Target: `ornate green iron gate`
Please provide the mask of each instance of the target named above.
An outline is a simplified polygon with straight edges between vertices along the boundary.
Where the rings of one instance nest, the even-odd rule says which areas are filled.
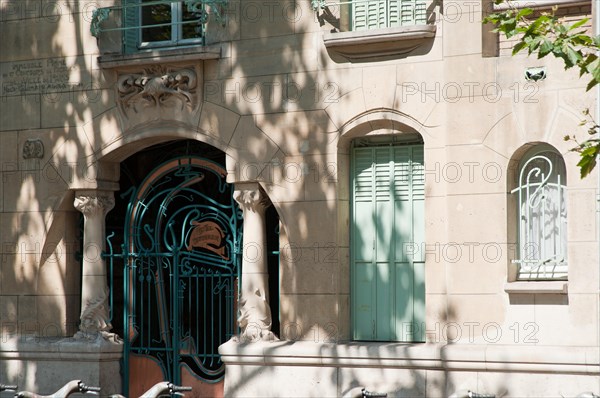
[[[189,374],[204,382],[213,382],[222,379],[224,368],[216,349],[236,333],[235,317],[239,274],[239,258],[241,238],[242,215],[233,199],[232,188],[225,180],[226,172],[223,167],[209,160],[192,156],[184,156],[167,161],[152,171],[139,186],[133,187],[123,194],[129,197],[124,223],[121,251],[116,251],[111,242],[114,233],[108,237],[107,254],[111,268],[123,266],[123,314],[125,395],[129,395],[130,377],[140,377],[130,374],[132,361],[142,358],[160,371],[162,379],[182,383],[182,372],[189,379]],[[144,376],[144,371],[137,371],[136,375]]]

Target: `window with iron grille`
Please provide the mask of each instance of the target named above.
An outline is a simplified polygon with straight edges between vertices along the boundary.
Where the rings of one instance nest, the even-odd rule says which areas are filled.
[[[517,186],[511,193],[516,195],[517,211],[517,233],[518,245],[517,258],[513,261],[518,265],[517,280],[546,280],[567,279],[567,238],[566,175],[565,163],[560,153],[548,145],[538,145],[528,151],[519,162]]]

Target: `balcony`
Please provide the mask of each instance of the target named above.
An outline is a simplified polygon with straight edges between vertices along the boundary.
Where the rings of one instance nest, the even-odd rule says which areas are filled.
[[[100,51],[99,63],[105,68],[133,64],[159,63],[170,60],[181,61],[185,60],[218,59],[221,54],[221,45],[206,45],[207,22],[211,19],[218,24],[224,24],[223,9],[228,0],[123,0],[121,5],[109,7],[99,8],[93,13],[90,29],[93,36],[97,38]]]
[[[434,12],[436,1],[429,2],[418,0],[349,0],[333,2],[329,2],[322,0],[313,0],[312,4],[321,25],[329,25],[332,29],[324,35],[323,39],[326,47],[332,56],[352,62],[373,61],[371,60],[403,57],[423,51],[427,51],[432,43],[436,33]]]

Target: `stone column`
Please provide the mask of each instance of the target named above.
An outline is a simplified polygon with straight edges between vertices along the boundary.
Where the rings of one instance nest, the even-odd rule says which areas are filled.
[[[107,274],[105,262],[101,255],[105,248],[105,216],[114,206],[114,195],[112,191],[88,190],[90,191],[77,191],[74,202],[75,208],[84,214],[82,274],[80,330],[74,337],[96,338],[100,334],[106,338],[113,335],[109,333],[112,327],[109,321],[109,290],[107,284]]]
[[[265,194],[258,183],[242,183],[235,185],[234,199],[238,202],[243,212],[242,284],[241,288],[239,324],[241,328],[241,338],[245,341],[268,340],[277,339],[271,331],[272,319],[268,299],[268,278],[265,211],[270,204]]]

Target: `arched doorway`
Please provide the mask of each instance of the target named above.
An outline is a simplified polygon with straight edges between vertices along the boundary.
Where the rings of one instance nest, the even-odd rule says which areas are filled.
[[[223,152],[197,141],[178,141],[150,147],[121,163],[121,190],[116,196],[116,207],[107,217],[107,255],[110,261],[114,331],[124,337],[124,392],[126,396],[139,396],[154,383],[165,380],[194,387],[191,396],[222,396],[224,367],[217,350],[220,345],[237,333],[236,308],[241,259],[240,255],[242,216],[233,198],[233,186],[226,183],[225,156]]]

